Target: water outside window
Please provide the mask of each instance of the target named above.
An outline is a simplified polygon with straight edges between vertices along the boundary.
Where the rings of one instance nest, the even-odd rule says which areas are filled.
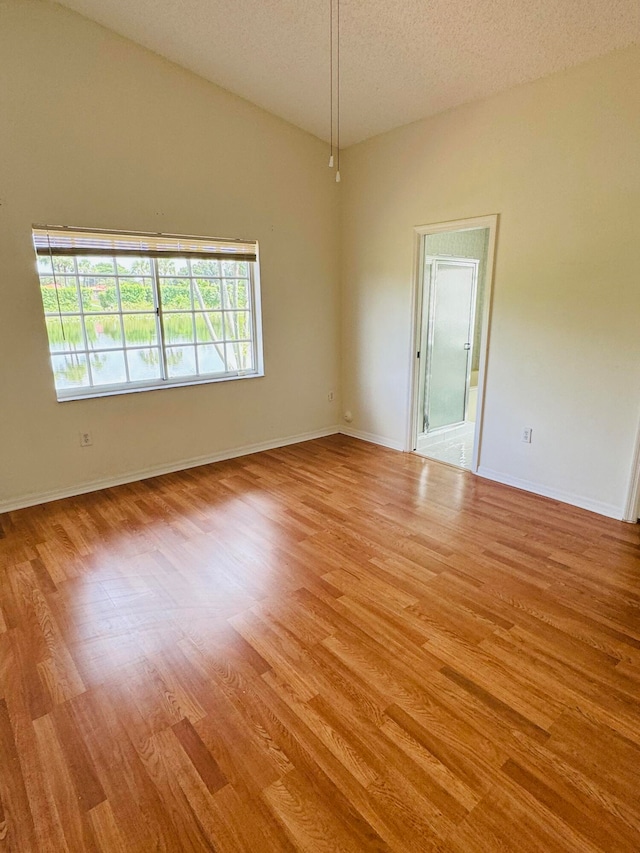
[[[170,379],[210,376],[253,369],[250,265],[244,261],[209,259],[100,256],[41,256],[37,260],[55,383],[58,390],[160,380],[164,370]],[[158,281],[159,301],[154,283],[154,274]]]

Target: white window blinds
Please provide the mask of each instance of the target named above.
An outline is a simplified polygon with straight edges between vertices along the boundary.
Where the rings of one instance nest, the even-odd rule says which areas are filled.
[[[107,231],[69,228],[65,227],[44,227],[34,226],[33,237],[37,255],[42,256],[127,256],[166,257],[256,262],[256,242],[227,239],[223,240],[179,235],[132,232],[111,233]]]

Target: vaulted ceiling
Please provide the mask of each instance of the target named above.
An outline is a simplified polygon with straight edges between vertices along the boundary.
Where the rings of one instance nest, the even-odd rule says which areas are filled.
[[[343,147],[399,126],[579,63],[640,40],[640,0],[341,0],[341,142]],[[63,4],[325,140],[329,135],[329,0],[63,0]]]

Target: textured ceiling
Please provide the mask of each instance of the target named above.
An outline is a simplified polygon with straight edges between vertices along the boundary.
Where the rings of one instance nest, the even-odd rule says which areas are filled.
[[[341,0],[342,148],[392,128],[579,63],[640,40],[640,0]],[[324,139],[329,136],[329,0],[62,0],[65,5]]]

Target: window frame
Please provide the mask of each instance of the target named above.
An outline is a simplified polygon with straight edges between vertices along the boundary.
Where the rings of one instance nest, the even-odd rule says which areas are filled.
[[[138,257],[147,259],[149,272],[124,274],[118,271],[118,249],[100,251],[100,257],[107,257],[113,260],[113,273],[102,274],[114,279],[117,298],[117,310],[84,311],[81,280],[84,274],[78,271],[78,257],[83,257],[82,252],[77,250],[66,255],[58,248],[55,256],[73,259],[74,273],[54,273],[54,256],[50,254],[51,273],[42,272],[36,263],[39,286],[42,298],[42,278],[53,278],[57,288],[56,276],[73,278],[77,287],[78,310],[49,312],[42,302],[53,383],[58,402],[63,402],[230,381],[264,377],[259,255],[257,241],[250,241],[255,248],[255,260],[225,258],[236,263],[247,263],[248,276],[227,276],[223,274],[216,276],[193,273],[192,260],[204,256],[184,251],[174,254],[169,251],[161,256],[166,260],[187,259],[189,275],[163,275],[159,270],[159,255],[149,250],[120,252],[120,257]],[[54,357],[76,353],[86,360],[89,382],[93,383],[91,356],[107,353],[122,353],[126,377],[130,376],[129,353],[137,350],[154,350],[158,352],[160,377],[156,378],[61,388],[57,387]],[[199,347],[220,345],[224,348],[233,343],[250,344],[253,368],[213,373],[170,376],[167,357],[173,347],[183,346],[192,349],[197,371]],[[250,337],[228,341],[226,335],[227,314],[240,312],[238,308],[226,308],[227,292],[226,281],[247,279],[247,308],[241,311],[248,313]],[[63,325],[65,317],[80,321],[82,333],[82,347],[65,352],[52,350],[46,320],[58,317]],[[92,349],[89,344],[85,318],[107,316],[118,319],[122,345]],[[123,306],[120,282],[122,278],[142,279],[151,285],[153,308],[127,310]],[[156,344],[127,346],[125,319],[136,314],[155,316]],[[112,230],[68,228],[70,234],[99,240],[102,234],[121,236],[138,235],[142,238],[193,241],[228,244],[249,242],[173,235],[150,234]],[[189,283],[191,307],[184,309],[162,309],[162,278],[184,280]],[[194,284],[197,279],[219,280],[220,286],[220,308],[196,307]],[[193,342],[171,343],[164,326],[169,317],[182,315],[192,318],[194,326]],[[222,340],[199,341],[195,326],[197,316],[218,313],[221,319]],[[33,225],[34,244],[38,232],[49,231],[62,234],[67,228]],[[48,255],[36,248],[36,261]],[[224,261],[212,252],[210,260]]]

